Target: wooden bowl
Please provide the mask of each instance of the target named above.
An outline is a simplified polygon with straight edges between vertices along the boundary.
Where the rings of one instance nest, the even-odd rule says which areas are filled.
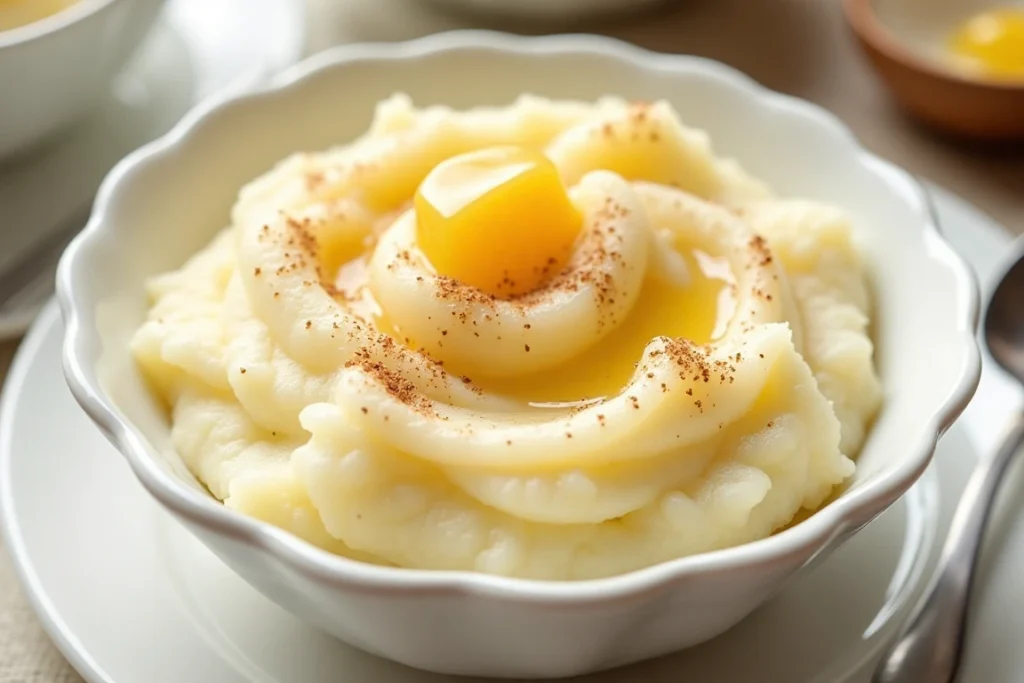
[[[1012,82],[988,80],[958,70],[945,55],[943,50],[951,30],[972,15],[994,5],[990,0],[842,0],[846,21],[872,64],[895,98],[909,113],[929,125],[953,134],[983,140],[1024,140],[1024,79]]]

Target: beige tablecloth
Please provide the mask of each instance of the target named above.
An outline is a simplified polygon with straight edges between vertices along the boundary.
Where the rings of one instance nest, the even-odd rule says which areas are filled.
[[[972,201],[1015,233],[1024,232],[1024,149],[985,149],[955,144],[920,129],[896,110],[857,52],[844,27],[837,0],[678,0],[673,8],[628,22],[620,20],[599,29],[655,50],[699,54],[721,60],[743,70],[767,86],[820,103],[842,118],[870,149]],[[464,20],[439,14],[422,0],[310,0],[310,51],[341,42],[359,40],[397,40],[468,25]],[[6,555],[0,549],[0,683],[61,683],[81,680],[52,645],[23,598]],[[5,372],[16,344],[0,344],[0,372]],[[566,26],[573,31],[595,30],[584,25]]]

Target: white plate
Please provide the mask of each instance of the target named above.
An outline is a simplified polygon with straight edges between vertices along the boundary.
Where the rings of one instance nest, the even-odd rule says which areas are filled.
[[[84,224],[91,199],[107,171],[128,152],[165,132],[199,100],[249,74],[273,73],[301,58],[305,47],[305,4],[296,0],[168,0],[153,29],[92,116],[57,141],[22,160],[0,167],[0,274],[42,240],[75,220]],[[0,340],[22,335],[52,292],[52,285],[27,294],[21,302],[0,309]]]
[[[0,409],[0,514],[9,550],[32,603],[60,649],[88,681],[108,683],[215,681],[425,683],[446,680],[380,660],[344,645],[308,627],[245,584],[150,500],[120,457],[78,408],[65,386],[60,368],[61,324],[52,304],[37,321],[14,361]],[[865,681],[874,658],[921,583],[978,449],[991,446],[999,426],[1020,403],[1008,380],[991,369],[984,376],[978,398],[939,444],[935,463],[912,492],[820,565],[793,581],[768,604],[731,631],[709,643],[660,660],[587,678],[593,682],[706,680],[726,683],[755,680],[766,683]],[[996,526],[1002,552],[983,570],[985,587],[970,647],[965,681],[1024,680],[1024,652],[1006,634],[1021,633],[1024,617],[1012,598],[1024,593],[1024,579],[1016,569],[1024,562],[1024,522],[1014,525],[1005,514]],[[1009,238],[985,216],[945,192],[936,191],[942,223],[953,243],[969,257],[987,286]]]

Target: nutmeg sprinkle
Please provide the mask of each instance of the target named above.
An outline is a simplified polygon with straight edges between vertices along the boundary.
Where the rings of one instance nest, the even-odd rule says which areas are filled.
[[[559,271],[555,259],[538,269],[544,283],[534,291],[510,297],[496,297],[447,277],[432,274],[414,275],[438,299],[455,304],[449,308],[450,324],[477,325],[479,321],[507,321],[509,305],[514,315],[527,315],[530,308],[562,293],[574,293],[585,287],[592,293],[599,310],[598,329],[616,325],[621,321],[612,310],[619,298],[628,296],[614,279],[608,264],[623,264],[623,237],[615,222],[629,215],[629,210],[610,197],[589,218],[570,262]],[[352,321],[356,314],[345,310],[345,317],[331,326],[364,346],[346,366],[358,365],[385,388],[390,395],[417,410],[436,415],[434,402],[424,393],[423,383],[440,388],[453,381],[482,394],[469,376],[451,374],[422,347],[416,349],[398,344],[386,333],[376,337],[378,319],[360,319],[365,328]],[[739,353],[725,361],[713,358],[713,347],[681,338],[660,338],[660,348],[649,350],[646,362],[657,365],[638,366],[637,372],[652,380],[660,375],[658,384],[663,394],[681,388],[692,398],[695,390],[688,383],[734,383],[735,364],[743,359]],[[319,279],[301,280],[304,287],[322,286],[329,295],[347,305],[362,299],[363,289],[346,289],[324,280],[320,264],[317,231],[322,226],[308,218],[286,217],[287,235],[281,242],[286,263],[278,268],[278,276],[314,266]],[[624,135],[656,142],[662,137],[656,121],[649,116],[649,104],[639,102],[631,104],[625,123],[603,125],[600,132],[609,137]],[[318,169],[304,174],[308,189],[329,189],[338,178],[373,172],[373,165],[356,162],[326,174]],[[751,267],[763,268],[774,262],[765,238],[755,235],[749,241]],[[756,299],[773,301],[766,273],[752,290]],[[387,267],[400,267],[418,260],[416,253],[401,249]],[[413,365],[416,369],[416,383],[401,379]],[[664,382],[666,367],[685,385],[679,388],[674,377]],[[634,409],[641,408],[638,396],[627,396]],[[368,236],[370,243],[381,228],[373,228]],[[433,328],[446,338],[450,329]],[[520,321],[523,330],[531,330],[531,323]],[[596,418],[603,427],[606,418],[602,413]],[[313,320],[305,320],[305,329],[312,329]],[[698,398],[693,404],[703,411],[703,403]],[[523,343],[524,352],[531,353],[531,345]],[[501,340],[501,336],[488,333],[487,338]],[[254,268],[254,276],[259,277],[263,269]],[[505,273],[505,285],[514,285]],[[481,338],[481,333],[472,329],[474,338]],[[263,226],[263,235],[269,234],[269,226]],[[736,283],[727,283],[735,293]]]

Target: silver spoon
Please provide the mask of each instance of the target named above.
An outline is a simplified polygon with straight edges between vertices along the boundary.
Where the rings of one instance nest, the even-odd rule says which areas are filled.
[[[981,458],[971,475],[956,509],[932,580],[900,632],[883,657],[874,675],[873,683],[947,683],[954,680],[959,669],[965,640],[970,593],[985,528],[1004,474],[1024,443],[1024,413],[1014,419],[998,449],[989,456]],[[1024,387],[1024,238],[1017,243],[1016,258],[1005,272],[989,302],[984,322],[984,339],[993,359]]]

